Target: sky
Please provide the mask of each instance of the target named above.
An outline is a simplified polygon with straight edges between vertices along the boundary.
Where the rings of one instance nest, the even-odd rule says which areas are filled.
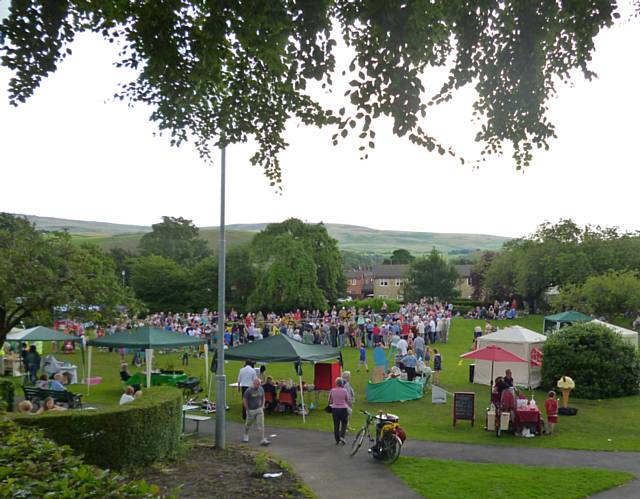
[[[571,85],[562,85],[550,105],[550,116],[557,129],[549,151],[537,151],[530,167],[518,172],[509,154],[489,160],[477,169],[411,144],[408,140],[393,136],[387,122],[376,124],[376,148],[365,161],[359,159],[358,142],[347,139],[334,147],[330,139],[335,130],[310,128],[291,121],[285,134],[290,147],[280,156],[283,173],[282,194],[277,193],[257,166],[249,164],[256,144],[231,145],[227,150],[226,223],[278,222],[293,216],[309,222],[342,223],[381,229],[429,232],[478,233],[517,237],[532,233],[541,222],[570,218],[581,224],[616,226],[624,230],[639,230],[638,195],[640,176],[638,148],[640,107],[638,49],[640,43],[640,23],[622,23],[598,35],[592,67],[600,78],[588,83],[578,74]],[[73,52],[25,103],[16,108],[8,105],[9,70],[0,67],[0,211],[72,219],[144,225],[158,222],[163,215],[190,218],[198,226],[219,225],[219,152],[213,166],[202,161],[190,143],[175,149],[166,138],[157,136],[155,124],[149,121],[150,108],[111,100],[119,84],[132,80],[133,73],[114,68],[118,48],[93,35],[84,33],[71,46]],[[426,118],[425,127],[462,154],[477,150],[471,118],[472,89],[467,89]],[[348,65],[348,50],[341,48],[337,64]],[[8,0],[0,0],[0,18],[5,14]],[[424,79],[428,82],[440,81],[438,73]],[[335,98],[327,94],[317,96],[325,102]]]

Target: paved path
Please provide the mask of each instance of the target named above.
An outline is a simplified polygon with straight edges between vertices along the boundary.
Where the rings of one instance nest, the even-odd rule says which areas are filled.
[[[266,435],[277,435],[270,438],[272,443],[266,450],[281,457],[294,467],[301,477],[320,499],[353,497],[411,499],[420,497],[385,466],[370,457],[366,448],[366,442],[355,457],[348,456],[349,446],[335,446],[332,433],[299,429],[267,427]],[[484,463],[515,463],[540,466],[598,468],[628,471],[640,478],[640,453],[616,452],[578,451],[558,449],[535,449],[516,447],[476,445],[415,440],[407,440],[402,451],[403,455],[441,459],[448,459]],[[591,496],[600,499],[640,499],[640,480],[637,478],[624,486]],[[228,423],[228,442],[241,442],[242,424]],[[214,425],[213,420],[200,425],[201,433],[213,436]],[[250,446],[259,448],[259,438],[253,431]]]

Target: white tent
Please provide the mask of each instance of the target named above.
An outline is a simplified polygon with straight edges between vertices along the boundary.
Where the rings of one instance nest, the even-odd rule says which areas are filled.
[[[596,319],[595,319],[589,323],[602,325],[607,327],[615,332],[620,335],[625,342],[631,344],[637,349],[639,345],[638,332],[618,326]]]
[[[527,360],[527,363],[517,362],[494,362],[494,377],[503,376],[506,369],[511,369],[515,384],[535,388],[541,385],[541,366],[531,364],[532,354],[534,350],[542,351],[543,345],[546,340],[546,336],[519,326],[511,326],[478,338],[478,349],[491,345],[495,345]],[[491,361],[476,360],[474,375],[474,383],[491,385]]]

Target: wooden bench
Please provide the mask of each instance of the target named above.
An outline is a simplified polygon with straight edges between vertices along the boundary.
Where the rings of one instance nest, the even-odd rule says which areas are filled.
[[[22,386],[26,400],[35,401],[42,401],[50,396],[55,402],[58,402],[68,404],[69,408],[76,408],[81,407],[82,404],[81,399],[82,395],[73,393],[68,391],[43,389],[35,387]]]
[[[200,422],[210,420],[211,418],[212,417],[190,414],[184,414],[184,419],[186,420],[190,420],[195,421],[196,425],[196,429],[194,433],[192,434],[197,435],[199,432],[199,426]]]

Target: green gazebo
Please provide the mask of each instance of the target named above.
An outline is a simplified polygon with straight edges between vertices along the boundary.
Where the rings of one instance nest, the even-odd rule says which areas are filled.
[[[570,325],[574,323],[581,323],[593,321],[592,317],[576,311],[567,311],[564,312],[544,317],[543,331],[546,333],[548,331],[558,330],[565,325]]]

